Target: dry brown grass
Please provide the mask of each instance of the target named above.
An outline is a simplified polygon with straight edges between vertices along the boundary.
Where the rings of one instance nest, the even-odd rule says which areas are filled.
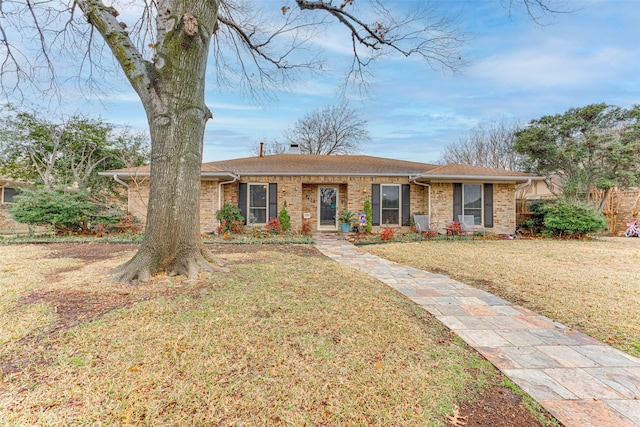
[[[0,251],[3,296],[0,317],[3,327],[37,306],[36,316],[27,318],[20,327],[1,336],[0,363],[6,373],[0,380],[0,425],[138,425],[161,426],[192,425],[443,425],[457,402],[475,396],[498,372],[413,303],[380,283],[320,256],[312,249],[288,253],[268,251],[223,254],[233,271],[227,275],[212,275],[194,283],[177,278],[160,277],[148,284],[130,287],[103,282],[104,273],[131,254],[86,264],[76,259],[49,260],[43,247],[22,246]],[[105,314],[99,307],[114,310]]]
[[[50,259],[46,258],[48,251],[40,247],[34,246],[9,246],[2,248],[0,267],[0,349],[6,349],[11,343],[21,339],[31,333],[44,327],[52,321],[53,315],[51,308],[44,304],[31,304],[22,308],[19,312],[14,310],[17,302],[24,295],[47,285],[45,278],[47,272],[56,269],[61,269],[77,265],[77,260],[62,258]]]
[[[539,312],[572,328],[582,331],[611,345],[636,356],[640,356],[640,238],[603,238],[591,241],[569,241],[547,240],[481,241],[429,242],[367,246],[372,253],[392,260],[429,271],[440,272],[498,295],[508,300]]]

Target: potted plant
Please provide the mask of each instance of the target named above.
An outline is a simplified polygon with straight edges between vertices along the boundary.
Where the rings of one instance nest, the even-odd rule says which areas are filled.
[[[339,213],[338,217],[338,221],[340,224],[340,229],[342,233],[347,233],[351,230],[351,226],[355,223],[355,216],[352,212],[347,209],[345,209]]]

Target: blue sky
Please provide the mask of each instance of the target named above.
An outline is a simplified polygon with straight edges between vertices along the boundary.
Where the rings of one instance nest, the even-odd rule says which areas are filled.
[[[347,94],[352,106],[358,108],[367,120],[372,140],[361,147],[361,154],[432,163],[439,161],[444,146],[454,143],[476,126],[502,120],[526,122],[543,115],[561,113],[570,108],[601,102],[627,107],[640,103],[640,0],[565,1],[565,7],[575,12],[544,17],[540,26],[518,11],[511,13],[502,6],[506,1],[444,1],[435,2],[442,11],[459,15],[460,25],[473,37],[460,53],[470,64],[457,74],[435,69],[416,59],[392,58],[374,64],[370,96],[364,98],[354,93]],[[274,94],[275,100],[262,103],[229,89],[221,89],[213,82],[208,83],[207,102],[214,115],[206,128],[204,162],[251,156],[251,149],[260,141],[277,140],[284,130],[305,114],[317,108],[336,102],[340,79],[350,62],[350,58],[339,38],[344,35],[332,29],[316,40],[325,48],[324,55],[330,70],[319,76],[309,76]],[[65,110],[71,112],[84,111],[118,125],[145,130],[146,122],[143,109],[134,92],[124,84],[114,84],[112,91],[98,101],[65,101]],[[408,5],[415,0],[395,2]]]

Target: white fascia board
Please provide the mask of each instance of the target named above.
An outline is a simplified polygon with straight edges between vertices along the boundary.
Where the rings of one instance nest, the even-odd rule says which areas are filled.
[[[97,173],[101,176],[105,176],[112,177],[116,176],[122,179],[129,179],[139,177],[146,177],[150,176],[150,171],[140,171],[132,173],[114,172],[106,171]],[[234,174],[230,172],[201,172],[201,178],[207,180],[213,180],[216,178],[220,179],[229,178],[234,178],[238,179],[239,175]]]
[[[139,177],[145,177],[150,175],[151,174],[147,171],[140,171],[132,173],[126,172],[118,172],[105,171],[101,172],[98,172],[98,175],[103,176],[112,177],[116,176],[122,179],[129,179]]]
[[[504,176],[482,175],[437,175],[421,174],[410,178],[413,180],[418,180],[432,182],[437,182],[441,183],[446,182],[472,181],[493,182],[516,183],[520,183],[537,180],[542,180],[542,177],[532,176]]]
[[[391,177],[410,177],[410,174],[404,173],[347,173],[343,172],[339,173],[326,173],[316,172],[312,173],[302,172],[246,172],[246,173],[239,174],[245,177],[248,176],[322,176],[341,177],[345,176],[349,177],[360,176],[368,176],[376,177],[374,176]]]
[[[223,179],[227,179],[229,178],[235,181],[236,180],[240,179],[240,175],[230,172],[201,172],[201,179],[206,180],[215,180],[216,177],[217,179],[218,180]]]

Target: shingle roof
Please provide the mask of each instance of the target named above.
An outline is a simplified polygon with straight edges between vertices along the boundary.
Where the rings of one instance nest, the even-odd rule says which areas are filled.
[[[437,165],[359,155],[314,155],[292,154],[279,154],[260,157],[253,157],[228,160],[203,164],[203,169],[209,167],[242,175],[266,174],[273,175],[283,174],[346,175],[378,174],[383,175],[405,175],[422,173],[438,167]]]
[[[531,178],[537,178],[532,175],[528,174],[497,169],[455,164],[439,165],[360,155],[329,155],[278,154],[272,155],[251,157],[203,163],[201,169],[203,177],[210,176],[283,175],[345,175],[350,176],[367,175],[390,176],[410,176],[426,182],[432,179],[461,179],[466,177],[470,179],[477,179],[490,177],[494,179],[522,181]],[[143,166],[138,168],[122,169],[103,172],[101,174],[110,176],[117,175],[123,178],[136,175],[149,175],[149,166]]]
[[[448,175],[459,176],[465,175],[472,176],[502,176],[525,177],[531,177],[531,174],[506,170],[459,164],[446,164],[429,171],[428,175],[437,176],[444,176]]]

